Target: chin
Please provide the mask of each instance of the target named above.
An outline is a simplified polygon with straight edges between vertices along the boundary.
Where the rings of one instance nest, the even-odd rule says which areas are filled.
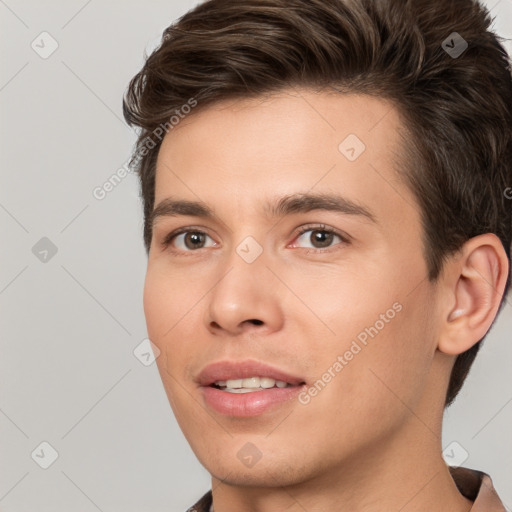
[[[253,467],[246,467],[236,459],[234,460],[201,460],[202,464],[209,473],[213,477],[225,484],[234,486],[274,488],[298,484],[309,478],[308,471],[299,465],[291,466],[292,461],[288,460],[283,461],[267,459],[265,462],[262,457]]]

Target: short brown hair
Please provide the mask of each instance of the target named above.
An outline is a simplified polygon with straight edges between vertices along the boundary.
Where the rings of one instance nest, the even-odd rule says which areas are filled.
[[[123,111],[127,123],[141,129],[131,163],[139,175],[144,209],[144,243],[148,253],[152,238],[151,213],[154,207],[156,160],[161,143],[161,127],[170,128],[168,120],[193,99],[200,109],[222,100],[253,97],[295,86],[320,88],[331,87],[342,93],[362,93],[391,100],[400,113],[410,139],[403,149],[403,173],[420,206],[422,214],[424,253],[431,281],[436,280],[447,257],[459,250],[468,239],[483,233],[494,233],[501,239],[510,263],[512,228],[512,86],[510,60],[498,37],[490,28],[492,21],[486,7],[474,0],[210,0],[200,4],[165,30],[159,47],[148,57],[142,69],[130,82],[123,101]],[[456,357],[444,405],[452,404],[463,383],[481,344],[481,340],[470,349]],[[509,274],[500,308],[510,284]]]

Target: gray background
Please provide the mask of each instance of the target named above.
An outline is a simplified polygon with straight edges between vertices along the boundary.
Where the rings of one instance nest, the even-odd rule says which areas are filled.
[[[91,193],[127,162],[136,135],[122,121],[121,98],[130,78],[142,67],[144,49],[149,53],[158,43],[163,29],[197,2],[193,1],[37,1],[0,0],[1,75],[0,82],[2,185],[0,192],[0,220],[3,236],[0,271],[1,348],[0,365],[0,510],[6,512],[183,511],[210,487],[209,474],[199,465],[174,419],[154,363],[146,367],[132,352],[146,337],[142,293],[146,261],[142,240],[142,212],[135,175],[129,175],[101,201]],[[511,365],[512,299],[492,330],[457,402],[447,411],[442,446],[454,444],[456,456],[469,455],[463,465],[488,471],[508,509],[512,511],[512,406]],[[496,18],[495,27],[501,36],[512,38],[512,0],[490,0],[487,4]],[[50,451],[39,445],[46,440],[60,455],[51,466],[44,470],[38,465],[50,460]],[[59,44],[57,50],[45,59],[39,56],[54,44],[45,31]],[[53,257],[50,245],[58,249]]]

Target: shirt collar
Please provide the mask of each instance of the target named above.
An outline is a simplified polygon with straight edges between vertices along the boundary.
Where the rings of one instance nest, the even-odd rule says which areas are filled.
[[[507,512],[495,490],[491,478],[485,473],[480,471],[462,467],[449,467],[450,473],[460,493],[468,499],[474,502],[470,512]],[[202,496],[202,498],[188,511],[201,512],[213,512],[212,494],[211,490]]]
[[[470,500],[474,502],[470,512],[507,512],[495,490],[491,479],[489,475],[483,472],[477,470],[461,467],[449,467],[450,473],[461,494]]]

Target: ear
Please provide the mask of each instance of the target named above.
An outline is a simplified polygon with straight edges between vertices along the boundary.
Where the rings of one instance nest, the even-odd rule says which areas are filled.
[[[446,298],[438,344],[438,349],[445,354],[456,355],[463,353],[483,338],[491,326],[498,312],[509,273],[509,262],[501,241],[496,235],[488,233],[470,239],[463,246],[456,256],[447,261],[445,270],[442,277],[443,281],[443,292]]]

